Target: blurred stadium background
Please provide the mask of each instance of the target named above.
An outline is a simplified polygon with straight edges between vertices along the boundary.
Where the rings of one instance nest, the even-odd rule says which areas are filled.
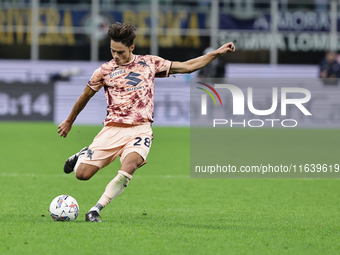
[[[224,77],[293,78],[316,78],[320,75],[318,65],[328,51],[337,51],[339,47],[338,26],[339,1],[306,0],[302,1],[278,0],[187,0],[183,1],[171,0],[118,1],[106,0],[0,0],[0,79],[1,83],[0,104],[0,120],[46,120],[58,123],[64,119],[95,69],[103,63],[110,60],[109,41],[106,35],[107,26],[114,22],[128,22],[136,25],[138,35],[135,41],[135,54],[155,54],[170,60],[184,61],[201,55],[211,48],[215,49],[225,42],[234,41],[238,53],[225,55],[219,63],[223,67],[219,75]],[[180,75],[166,79],[156,79],[155,107],[155,125],[189,125],[189,84],[190,78],[199,76],[197,72],[189,75]],[[105,116],[105,99],[100,91],[77,120],[77,124],[100,124]]]
[[[189,178],[190,159],[190,81],[199,77],[254,78],[262,90],[257,90],[256,99],[271,105],[271,78],[278,83],[288,78],[291,86],[308,88],[312,94],[310,104],[315,122],[296,114],[292,117],[302,123],[302,128],[284,129],[229,128],[219,141],[225,151],[220,150],[227,164],[257,165],[268,164],[339,164],[339,145],[340,111],[338,78],[327,84],[319,78],[319,65],[327,52],[339,50],[340,1],[330,0],[144,0],[137,1],[89,0],[0,0],[0,204],[0,254],[59,254],[60,250],[75,254],[333,254],[339,254],[339,178],[318,179],[204,178]],[[101,213],[103,225],[84,224],[84,215],[95,203],[120,166],[119,161],[102,170],[88,182],[80,182],[72,175],[65,175],[62,170],[65,159],[91,142],[100,129],[106,113],[106,103],[103,89],[97,93],[78,117],[68,139],[58,137],[56,125],[65,119],[96,68],[111,59],[106,31],[108,25],[115,22],[130,22],[138,28],[134,54],[156,54],[166,59],[182,61],[199,56],[229,40],[235,43],[237,52],[226,55],[212,67],[215,72],[194,73],[155,80],[155,120],[153,129],[155,136],[147,165],[135,174],[129,188]],[[53,198],[61,194],[69,194],[76,198],[80,206],[80,217],[71,224],[58,224],[49,217],[48,207]],[[217,150],[208,150],[204,145],[196,148],[205,155],[214,154]]]

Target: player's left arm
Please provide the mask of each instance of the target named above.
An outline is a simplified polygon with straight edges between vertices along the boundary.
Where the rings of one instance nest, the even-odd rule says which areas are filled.
[[[234,43],[230,42],[223,45],[218,49],[214,51],[200,57],[196,58],[183,62],[175,62],[177,61],[172,62],[172,65],[170,69],[170,74],[183,73],[191,73],[198,70],[202,68],[211,62],[218,57],[219,57],[223,55],[228,52],[235,52],[235,48]]]

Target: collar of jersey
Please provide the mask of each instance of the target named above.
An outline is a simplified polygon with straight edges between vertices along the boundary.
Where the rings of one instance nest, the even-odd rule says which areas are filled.
[[[130,64],[135,60],[136,56],[136,55],[133,54],[133,57],[131,61],[125,64],[121,65],[116,65],[119,66],[126,66]]]

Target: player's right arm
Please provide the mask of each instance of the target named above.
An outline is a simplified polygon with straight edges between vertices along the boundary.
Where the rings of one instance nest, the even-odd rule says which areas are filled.
[[[86,87],[74,105],[67,119],[66,119],[58,126],[58,130],[59,136],[64,137],[66,137],[69,132],[70,131],[75,120],[79,114],[84,108],[88,102],[97,91],[104,85],[102,71],[101,73],[101,68],[97,68],[99,69],[95,70]]]
[[[58,126],[58,130],[59,136],[64,137],[66,137],[68,133],[71,129],[74,122],[76,118],[86,105],[91,98],[91,97],[97,92],[92,89],[89,87],[87,85],[83,92],[77,100],[72,109],[67,119],[66,119]]]

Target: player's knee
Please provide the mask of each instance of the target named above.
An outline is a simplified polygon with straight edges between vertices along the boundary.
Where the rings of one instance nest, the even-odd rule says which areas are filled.
[[[75,176],[77,176],[75,177],[79,180],[88,180],[93,176],[88,174],[89,173],[77,171]]]
[[[131,174],[142,165],[143,165],[144,160],[142,157],[142,156],[135,152],[128,154],[126,158],[123,160],[121,170]]]
[[[85,165],[81,164],[77,169],[75,173],[76,178],[80,180],[89,180],[98,170],[98,168],[93,166]]]

